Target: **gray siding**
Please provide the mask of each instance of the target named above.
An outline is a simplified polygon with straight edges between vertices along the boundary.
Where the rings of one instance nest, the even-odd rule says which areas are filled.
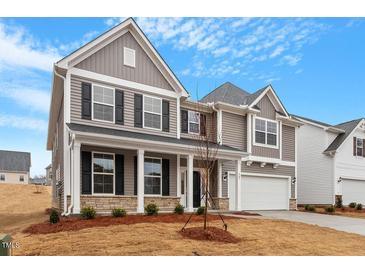
[[[123,79],[169,90],[174,90],[136,40],[134,38],[130,32],[128,32],[109,44],[75,66],[78,68],[106,75]],[[135,68],[130,67],[123,65],[123,56],[124,46],[135,50],[136,64]]]
[[[129,150],[114,148],[97,147],[89,146],[85,146],[83,145],[81,149],[83,151],[89,151],[106,152],[118,154],[124,154],[124,188],[125,192],[124,192],[126,196],[134,196],[134,157],[137,155],[135,150]],[[151,156],[152,157],[157,157],[170,160],[170,196],[176,196],[177,191],[176,187],[177,171],[177,156],[170,154],[162,154],[149,152],[145,152],[145,157]]]
[[[247,151],[247,121],[246,116],[243,116],[226,112],[222,112],[222,138],[223,144],[245,151]]]
[[[264,167],[260,167],[260,163],[252,163],[252,165],[247,167],[246,162],[242,162],[241,171],[247,173],[258,173],[272,175],[276,175],[289,176],[294,177],[295,175],[295,167],[289,166],[278,166],[277,168],[273,168],[273,164],[268,164]],[[225,161],[227,162],[223,162],[222,170],[223,174],[228,171],[235,172],[235,162],[233,161]],[[228,197],[228,180],[224,181],[223,179],[222,184],[222,193],[223,197]],[[292,188],[292,197],[294,197],[295,193],[295,189]]]
[[[134,93],[144,94],[140,92],[127,89],[122,87],[116,86],[114,87],[124,90],[124,120],[124,125],[119,125],[106,122],[89,120],[85,120],[81,118],[81,85],[82,81],[95,83],[96,84],[104,84],[99,82],[98,82],[73,76],[71,78],[71,122],[76,123],[86,124],[107,127],[117,129],[122,129],[127,130],[147,133],[161,135],[165,136],[176,137],[176,116],[177,104],[176,100],[172,100],[167,98],[163,98],[170,101],[170,132],[164,132],[151,129],[137,128],[134,127]]]
[[[283,145],[282,152],[282,160],[287,161],[295,162],[295,128],[290,126],[284,125],[282,127],[282,147]]]
[[[267,118],[267,119],[276,120],[276,112],[275,108],[266,94],[257,104],[261,112],[257,115],[260,117]]]
[[[207,136],[211,141],[215,141],[216,139],[216,115],[213,113],[209,113],[197,110],[192,110],[198,112],[199,112],[205,115],[206,115],[206,128]],[[195,134],[183,133],[181,133],[181,138],[195,139],[199,139],[199,135]],[[190,109],[182,108],[180,109],[182,110],[186,110],[188,111]]]

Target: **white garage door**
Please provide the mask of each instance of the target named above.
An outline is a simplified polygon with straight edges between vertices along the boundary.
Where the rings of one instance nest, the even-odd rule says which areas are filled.
[[[288,179],[284,178],[252,176],[245,176],[247,175],[241,177],[241,208],[244,210],[289,210],[289,186]],[[229,176],[229,197],[230,209],[234,211],[235,205],[235,174]]]
[[[355,180],[344,179],[342,182],[342,186],[343,204],[347,205],[352,202],[361,203],[365,205],[365,181]]]

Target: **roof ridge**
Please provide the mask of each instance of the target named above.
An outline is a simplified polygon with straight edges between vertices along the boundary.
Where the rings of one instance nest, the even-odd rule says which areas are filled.
[[[22,153],[26,153],[31,154],[31,152],[18,151],[12,150],[0,150],[0,152],[7,152]]]
[[[350,123],[357,121],[359,121],[365,119],[365,118],[357,118],[359,119],[354,119],[349,121],[340,123],[335,125],[336,126],[338,126]]]

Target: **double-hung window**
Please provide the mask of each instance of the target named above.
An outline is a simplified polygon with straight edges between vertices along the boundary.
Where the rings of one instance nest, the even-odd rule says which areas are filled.
[[[0,174],[0,181],[5,181],[5,174]]]
[[[277,147],[278,145],[278,123],[274,121],[272,121],[256,118],[255,121],[255,144],[269,146],[273,147]]]
[[[144,108],[143,106],[144,112],[144,126],[145,128],[149,128],[161,130],[162,120],[162,100],[159,98],[144,96],[144,101],[143,99]]]
[[[189,111],[188,116],[188,129],[189,133],[198,134],[200,133],[200,113],[198,112],[193,111]]]
[[[114,155],[112,154],[97,153],[93,153],[93,194],[114,194]]]
[[[93,119],[98,120],[106,121],[110,122],[114,122],[114,89],[96,85],[93,85]]]
[[[359,138],[356,138],[356,156],[363,156],[363,150],[364,152],[363,147],[363,140]]]
[[[145,158],[144,163],[144,184],[145,194],[150,195],[161,195],[162,191],[162,162],[160,158]]]
[[[24,175],[20,175],[19,180],[20,182],[24,182]]]

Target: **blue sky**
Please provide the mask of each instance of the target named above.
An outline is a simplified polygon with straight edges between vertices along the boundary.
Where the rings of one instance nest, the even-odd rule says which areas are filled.
[[[289,112],[334,124],[365,116],[365,50],[365,19],[352,18],[136,18],[138,23],[193,97],[201,97],[224,82],[229,81],[252,93],[271,82]],[[125,18],[1,18],[0,23],[0,149],[28,151],[32,153],[32,175],[42,174],[51,159],[50,153],[45,151],[49,108],[52,64],[56,61],[121,21]]]

